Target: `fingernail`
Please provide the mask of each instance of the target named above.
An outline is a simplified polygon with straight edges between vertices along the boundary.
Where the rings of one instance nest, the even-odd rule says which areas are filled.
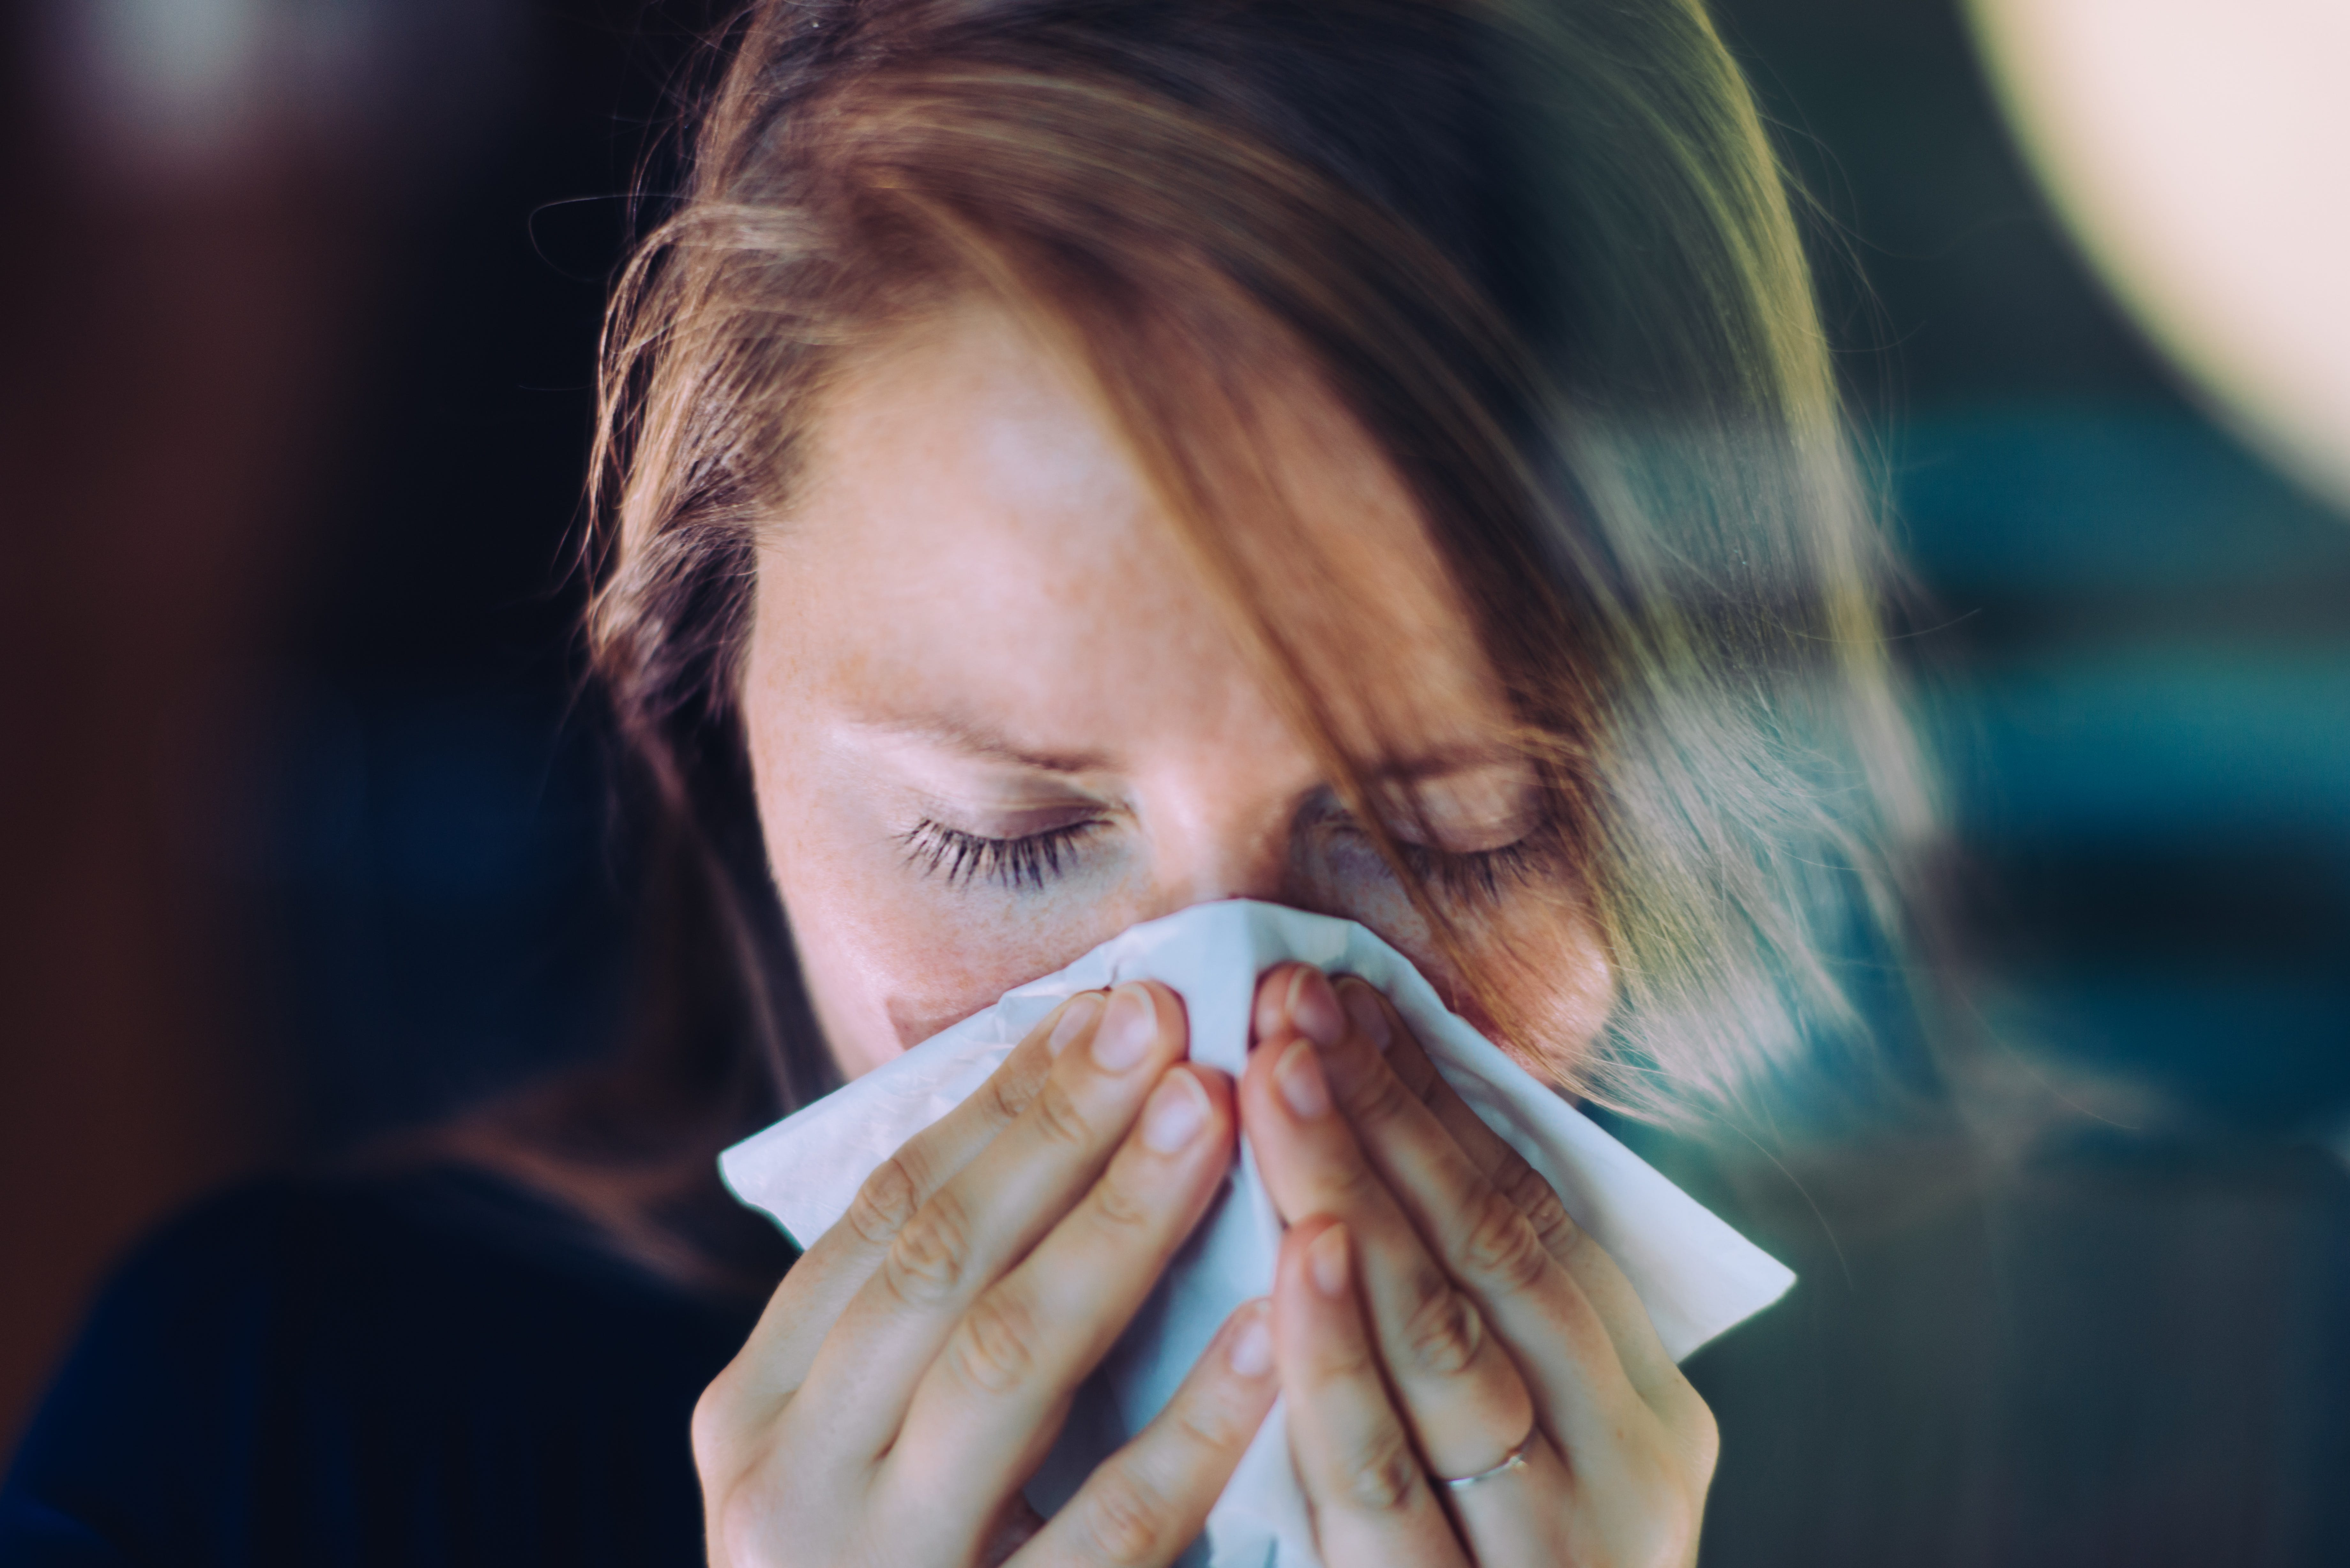
[[[1334,1225],[1313,1241],[1308,1248],[1309,1272],[1317,1289],[1327,1297],[1337,1298],[1346,1294],[1348,1287],[1349,1251],[1346,1227],[1342,1225]]]
[[[1049,1055],[1056,1059],[1070,1043],[1098,1018],[1105,1004],[1102,996],[1097,992],[1083,992],[1066,1002],[1046,1042]]]
[[[1390,1031],[1383,1005],[1371,986],[1358,980],[1350,980],[1338,988],[1340,1000],[1347,1014],[1357,1031],[1382,1051],[1390,1044]]]
[[[1154,1090],[1147,1105],[1142,1120],[1142,1139],[1146,1146],[1164,1155],[1180,1150],[1196,1137],[1207,1120],[1208,1106],[1204,1092],[1189,1072],[1171,1071]]]
[[[1316,1119],[1327,1114],[1332,1106],[1329,1093],[1315,1051],[1307,1042],[1293,1042],[1275,1065],[1275,1080],[1284,1101],[1295,1115],[1303,1119]]]
[[[1345,1035],[1346,1019],[1325,975],[1310,966],[1301,966],[1293,980],[1289,1005],[1289,1015],[1294,1027],[1323,1048],[1335,1047]]]
[[[1090,1049],[1095,1064],[1107,1072],[1122,1073],[1139,1064],[1149,1052],[1157,1033],[1156,1008],[1147,988],[1139,982],[1129,982],[1113,990]]]
[[[1229,1353],[1230,1364],[1234,1371],[1247,1377],[1262,1376],[1271,1370],[1274,1361],[1273,1338],[1263,1310],[1256,1307],[1251,1319],[1234,1336]]]

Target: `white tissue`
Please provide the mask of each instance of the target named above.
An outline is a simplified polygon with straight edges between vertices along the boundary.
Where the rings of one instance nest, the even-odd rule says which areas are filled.
[[[1794,1276],[1713,1216],[1449,1011],[1409,961],[1359,924],[1250,901],[1206,903],[1128,930],[1057,973],[1007,992],[998,1002],[723,1153],[720,1170],[737,1198],[770,1214],[805,1247],[840,1219],[865,1177],[906,1141],[975,1090],[1035,1023],[1068,995],[1134,979],[1159,979],[1185,999],[1191,1059],[1239,1075],[1244,1066],[1256,978],[1274,963],[1294,959],[1369,981],[1394,1002],[1440,1071],[1477,1114],[1539,1171],[1635,1286],[1668,1352],[1677,1359],[1779,1298]],[[1143,1427],[1164,1404],[1232,1310],[1273,1288],[1281,1225],[1244,1143],[1232,1180],[1078,1398],[1059,1442],[1027,1493],[1048,1516],[1102,1458]],[[1318,1568],[1310,1520],[1289,1459],[1283,1411],[1276,1405],[1211,1512],[1202,1542],[1185,1560],[1222,1568]]]

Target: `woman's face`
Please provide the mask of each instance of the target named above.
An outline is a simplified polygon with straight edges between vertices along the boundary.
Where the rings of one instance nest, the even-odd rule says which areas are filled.
[[[860,1074],[1135,923],[1220,898],[1254,898],[1362,920],[1464,1004],[1405,892],[1336,799],[1103,414],[1004,312],[971,305],[931,319],[858,362],[827,394],[791,514],[763,536],[743,699],[764,836],[818,1018],[845,1074]],[[1611,977],[1575,881],[1546,832],[1534,774],[1507,742],[1511,714],[1423,526],[1381,457],[1328,400],[1304,385],[1274,389],[1259,433],[1306,548],[1259,548],[1274,613],[1332,698],[1338,737],[1369,759],[1376,786],[1415,795],[1427,828],[1402,826],[1474,953],[1555,1061],[1585,1050],[1607,1009]]]

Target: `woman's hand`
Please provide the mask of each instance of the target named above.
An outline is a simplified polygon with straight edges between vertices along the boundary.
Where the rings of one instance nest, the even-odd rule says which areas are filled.
[[[1267,1303],[1236,1312],[1158,1419],[1100,1467],[1050,1522],[1039,1521],[1018,1490],[1052,1446],[1076,1387],[1128,1323],[1225,1178],[1234,1147],[1230,1080],[1188,1062],[1182,1005],[1165,986],[1133,984],[1073,998],[1015,1050],[983,1089],[876,1170],[848,1213],[790,1270],[748,1343],[696,1407],[692,1431],[713,1568],[807,1564],[914,1568],[1010,1561],[1022,1565],[1167,1564],[1192,1540],[1274,1397]]]
[[[1275,1336],[1294,1459],[1313,1509],[1324,1562],[1345,1568],[1684,1568],[1692,1562],[1718,1443],[1712,1416],[1665,1353],[1627,1280],[1571,1220],[1551,1189],[1447,1087],[1393,1009],[1367,984],[1292,964],[1269,971],[1257,992],[1254,1047],[1241,1089],[1242,1122],[1287,1230],[1274,1299]]]

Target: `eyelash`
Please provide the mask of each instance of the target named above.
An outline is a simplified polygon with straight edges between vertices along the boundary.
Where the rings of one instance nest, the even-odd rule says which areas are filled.
[[[1017,892],[1024,888],[1038,891],[1061,874],[1063,857],[1075,841],[1104,825],[1096,820],[1082,821],[1010,839],[979,836],[924,818],[899,838],[908,855],[928,874],[941,875],[951,887],[960,882],[993,881]]]
[[[1472,852],[1445,852],[1406,841],[1398,841],[1396,847],[1413,877],[1446,894],[1470,900],[1497,901],[1505,884],[1529,879],[1540,865],[1542,836],[1539,831],[1513,843],[1491,849]]]
[[[899,838],[908,855],[927,874],[942,876],[950,887],[963,882],[992,881],[1013,890],[1040,890],[1061,875],[1063,859],[1076,841],[1104,825],[1097,820],[1080,821],[1020,837],[999,838],[972,834],[925,818]],[[1481,852],[1447,853],[1402,840],[1396,846],[1412,876],[1452,896],[1498,900],[1504,884],[1530,878],[1540,864],[1542,834],[1539,830],[1514,843]]]

